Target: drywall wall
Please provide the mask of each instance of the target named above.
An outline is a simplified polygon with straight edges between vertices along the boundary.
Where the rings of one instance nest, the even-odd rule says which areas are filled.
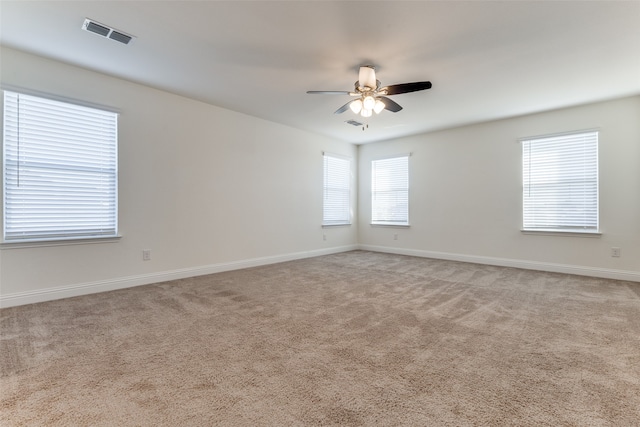
[[[359,146],[359,244],[364,248],[417,255],[589,274],[635,280],[640,280],[640,96],[616,100],[458,128],[394,140]],[[519,138],[586,129],[599,129],[599,186],[601,236],[588,238],[560,235],[525,234],[521,232],[522,204],[521,149]],[[410,152],[410,228],[379,227],[370,225],[371,195],[371,159]],[[611,258],[611,247],[621,247],[621,258]]]
[[[3,306],[80,294],[338,251],[354,247],[357,242],[356,226],[322,228],[323,150],[354,158],[354,187],[356,146],[248,116],[151,88],[11,49],[2,48],[1,78],[4,85],[110,107],[119,110],[119,227],[122,237],[118,242],[16,248],[4,245],[0,251],[0,295]],[[151,249],[151,261],[142,261],[142,249]]]
[[[3,245],[0,250],[0,306],[14,305],[94,292],[350,249],[355,247],[410,254],[635,279],[640,278],[640,96],[453,129],[357,147],[62,63],[3,47],[0,53],[1,84],[118,109],[120,113],[119,150],[119,221],[122,237],[118,242],[14,248]],[[600,128],[600,217],[602,236],[591,238],[521,234],[521,153],[518,138],[592,128]],[[370,159],[411,152],[410,167],[411,195],[409,228],[370,227]],[[354,226],[321,228],[322,202],[322,151],[358,158],[359,193]],[[623,249],[621,258],[610,257],[611,246]],[[142,261],[142,249],[152,250],[152,261]]]

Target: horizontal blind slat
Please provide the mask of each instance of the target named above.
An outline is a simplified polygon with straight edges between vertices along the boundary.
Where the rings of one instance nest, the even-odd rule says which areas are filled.
[[[597,230],[598,226],[598,132],[587,132],[523,140],[523,229],[574,229]]]
[[[401,224],[408,224],[409,181],[408,176],[408,156],[403,156],[372,161],[372,222],[378,223]]]
[[[349,224],[351,221],[351,211],[350,207],[351,191],[351,160],[324,154],[323,165],[324,171],[323,204],[323,225]]]
[[[4,187],[5,195],[5,241],[59,237],[115,236],[117,232],[117,114],[96,109],[28,95],[5,91]]]

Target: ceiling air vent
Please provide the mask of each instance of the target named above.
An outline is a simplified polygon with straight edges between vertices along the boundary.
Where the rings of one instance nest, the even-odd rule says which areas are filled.
[[[364,124],[359,122],[358,122],[354,120],[348,120],[344,122],[346,123],[355,126],[361,126]]]
[[[127,35],[123,33],[113,30],[112,30],[108,37],[113,40],[118,41],[122,43],[127,44],[132,40],[132,36]]]
[[[87,18],[84,21],[82,28],[84,30],[119,42],[125,44],[129,44],[134,38],[133,36],[129,35]]]

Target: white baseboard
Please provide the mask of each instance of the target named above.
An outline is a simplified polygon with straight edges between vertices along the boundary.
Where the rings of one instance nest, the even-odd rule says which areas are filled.
[[[196,267],[131,276],[73,285],[31,291],[0,295],[0,308],[16,306],[84,295],[179,279],[271,264],[349,251],[358,249],[371,251],[482,264],[588,276],[619,280],[640,282],[640,273],[631,271],[537,262],[522,260],[479,256],[420,250],[360,244],[271,256],[229,262]]]
[[[357,248],[364,250],[428,258],[440,259],[473,263],[525,269],[570,274],[628,281],[640,282],[640,273],[634,271],[618,270],[590,267],[538,262],[514,259],[500,258],[430,251],[360,244]]]
[[[357,244],[326,249],[308,251],[229,262],[196,267],[131,276],[86,283],[39,290],[0,295],[0,308],[10,307],[84,295],[115,290],[161,282],[222,272],[271,264],[349,251],[358,249]]]

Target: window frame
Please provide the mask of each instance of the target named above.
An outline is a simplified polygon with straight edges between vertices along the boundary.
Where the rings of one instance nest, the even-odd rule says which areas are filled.
[[[1,168],[2,178],[1,194],[2,198],[2,229],[0,247],[7,248],[93,243],[118,241],[121,237],[119,233],[118,182],[118,138],[119,112],[112,108],[20,88],[10,87],[2,85],[3,110],[2,160]],[[9,117],[9,122],[15,122],[8,126],[7,96],[17,97],[15,103],[20,99],[31,102],[38,103],[45,113],[45,118],[53,121],[53,109],[57,107],[74,119],[69,111],[75,110],[81,114],[85,112],[102,116],[111,126],[110,130],[104,132],[107,149],[103,149],[100,157],[106,160],[99,166],[88,165],[83,168],[85,176],[95,176],[107,181],[108,191],[102,190],[97,192],[109,195],[96,204],[107,202],[108,207],[101,209],[102,224],[99,228],[104,231],[98,231],[93,227],[87,227],[82,231],[72,231],[78,226],[78,222],[68,227],[52,227],[46,232],[36,233],[32,230],[19,235],[16,230],[8,226],[8,222],[16,219],[16,214],[10,219],[11,215],[7,211],[16,201],[7,200],[16,187],[9,182],[19,171],[19,165],[14,173],[8,165],[9,151],[20,148],[20,136],[8,136],[10,129],[22,129],[18,111],[13,112],[13,117]],[[73,173],[78,173],[68,159],[57,163],[51,162],[47,163],[40,161],[40,165],[34,168],[48,181],[41,193],[51,191],[56,185],[50,184],[54,181],[47,175],[53,169],[58,169],[61,179],[69,178]],[[65,140],[63,135],[50,146],[59,150]],[[104,127],[105,123],[89,127],[92,132]],[[89,218],[89,212],[86,216],[78,215],[79,220]],[[57,125],[53,125],[47,135],[51,135]],[[86,148],[73,154],[86,153]],[[74,181],[71,186],[82,183],[82,181]],[[94,189],[84,194],[96,194]],[[50,210],[52,204],[43,203]],[[38,199],[41,203],[46,198],[42,197]],[[16,197],[24,197],[24,192]],[[71,128],[71,124],[64,129]],[[43,137],[37,141],[44,141]],[[89,119],[79,122],[88,122]],[[48,127],[44,125],[40,129]],[[96,147],[95,143],[90,146]]]
[[[550,134],[518,139],[521,145],[522,155],[521,163],[522,169],[521,177],[522,181],[522,216],[521,231],[526,234],[572,235],[589,237],[601,235],[600,226],[599,179],[599,159],[600,129],[588,129],[583,130]],[[584,205],[593,205],[583,214],[590,219],[584,219],[581,225],[573,219],[568,219],[577,212],[575,208],[568,213],[559,206],[554,209],[546,209],[540,205],[544,202],[550,203],[558,200],[565,199],[570,195],[576,195],[581,191],[575,190],[567,193],[568,169],[582,164],[583,175],[582,179],[576,182],[582,187],[583,198],[579,202]],[[562,144],[579,143],[580,139],[584,140],[583,145],[592,144],[588,147],[589,153],[584,148],[582,161],[572,158],[568,160],[564,159],[554,162],[545,159],[545,164],[534,165],[539,169],[532,172],[531,159],[531,144],[537,143],[543,148],[535,147],[538,151],[556,144]],[[536,227],[535,220],[530,218],[536,214],[535,210],[536,196],[528,197],[526,192],[536,188],[532,181],[538,175],[538,187],[548,186],[557,192],[564,192],[554,197],[548,196],[539,196],[537,211],[546,214],[553,214],[557,217],[554,223],[549,220],[539,220]],[[556,184],[550,181],[552,177],[541,176],[541,169],[555,167]],[[565,150],[549,148],[547,153],[558,158],[567,151],[565,146]],[[583,190],[589,186],[596,186],[592,189]],[[574,156],[580,151],[575,149]],[[541,181],[544,177],[548,181]],[[534,178],[530,178],[533,172]],[[558,181],[558,175],[562,180]]]
[[[402,227],[410,227],[410,163],[411,153],[406,153],[387,156],[371,160],[371,208],[370,212],[371,218],[370,225],[375,226]],[[389,190],[377,190],[376,171],[376,163],[387,161],[396,160],[398,159],[406,159],[406,176],[402,179],[406,182],[406,186]],[[404,192],[406,195],[403,210],[406,214],[401,220],[386,220],[376,216],[376,197],[381,191]]]

